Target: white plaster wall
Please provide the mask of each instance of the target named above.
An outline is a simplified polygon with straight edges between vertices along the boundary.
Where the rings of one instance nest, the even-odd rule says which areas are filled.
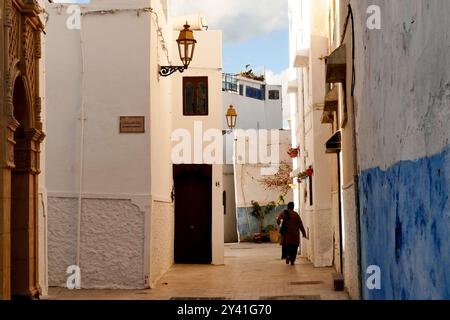
[[[84,160],[84,191],[91,193],[122,193],[137,194],[148,193],[150,181],[149,177],[150,149],[148,136],[144,134],[119,134],[119,116],[141,115],[146,117],[146,132],[150,131],[149,120],[149,93],[150,84],[149,71],[150,57],[148,31],[152,21],[148,14],[120,13],[114,15],[84,16],[81,31],[64,28],[67,16],[51,5],[47,37],[47,94],[48,98],[47,117],[47,159],[49,164],[47,188],[53,192],[78,192],[78,179],[80,160],[80,115],[81,95],[86,109]],[[127,1],[109,1],[106,7],[104,1],[95,1],[84,10],[125,6]],[[149,6],[150,1],[134,1],[129,7]],[[83,65],[84,60],[84,84],[82,89],[81,72]],[[116,170],[119,166],[128,170]],[[83,51],[80,43],[83,38]],[[114,33],[114,38],[107,36]]]
[[[309,209],[300,210],[301,217],[308,237],[308,239],[301,238],[301,252],[302,256],[308,258],[312,262],[314,258],[314,246],[315,242],[313,240],[315,235],[314,220],[314,211]]]
[[[296,108],[292,108],[293,124],[297,143],[301,145],[302,153],[294,165],[302,170],[311,165],[314,169],[313,184],[313,202],[311,206],[309,201],[310,195],[308,182],[303,182],[299,187],[299,200],[306,227],[309,231],[309,240],[302,240],[302,244],[305,250],[303,254],[309,258],[317,267],[332,266],[334,258],[334,228],[332,210],[330,177],[331,173],[331,160],[325,153],[325,143],[331,136],[331,127],[321,124],[325,93],[325,66],[323,61],[318,58],[328,55],[327,24],[327,1],[314,2],[312,6],[308,0],[298,2],[290,2],[290,53],[292,62],[299,47],[309,48],[309,67],[297,72],[298,88]],[[305,192],[307,197],[305,202]]]
[[[255,164],[251,164],[247,162],[244,164],[235,163],[235,168],[236,204],[237,207],[252,207],[251,201],[258,201],[262,206],[272,201],[277,202],[281,192],[277,190],[266,190],[265,186],[260,182],[264,177],[261,173],[261,169],[268,166],[267,165]],[[280,130],[279,147],[279,163],[284,162],[290,163],[291,160],[287,154],[287,150],[291,142],[291,132],[288,130]],[[286,203],[293,201],[293,194],[291,190],[285,198]],[[248,160],[249,143],[246,141],[246,150],[247,160]],[[269,151],[270,149],[270,133],[268,137]]]
[[[109,289],[121,289],[144,288],[143,274],[144,238],[144,213],[134,204],[129,200],[91,199],[84,199],[83,206],[81,244],[81,255],[80,266],[82,274],[82,288]]]
[[[349,293],[352,298],[358,298],[360,290],[358,260],[358,250],[357,246],[358,240],[356,232],[357,228],[358,228],[357,223],[355,203],[355,195],[354,184],[351,187],[343,189],[343,223],[345,232],[344,245],[343,249],[344,253],[344,271],[345,285]]]
[[[49,228],[48,233],[48,244],[49,286],[66,286],[66,271],[67,267],[76,264],[77,235],[76,231],[77,219],[77,211],[78,203],[76,198],[70,198],[54,197],[48,196],[48,224]]]
[[[157,82],[157,66],[162,55],[158,39],[150,34],[156,27],[149,13],[122,12],[111,15],[83,15],[82,30],[70,30],[65,27],[66,17],[64,5],[60,10],[58,5],[48,5],[50,16],[47,32],[47,92],[48,99],[47,118],[48,146],[47,150],[48,174],[47,186],[52,199],[48,208],[50,219],[49,254],[52,285],[65,285],[65,267],[76,263],[76,237],[67,239],[66,234],[76,234],[77,199],[79,188],[80,160],[80,112],[82,102],[86,110],[85,123],[83,186],[83,205],[81,231],[81,263],[84,287],[107,288],[143,288],[149,282],[151,247],[150,239],[151,221],[150,215],[152,186],[160,199],[170,199],[171,181],[171,170],[169,156],[170,111],[162,113],[159,106],[169,103],[160,96],[162,91],[168,95],[169,90]],[[82,11],[116,8],[142,8],[154,5],[167,34],[167,28],[163,10],[157,1],[94,0],[91,4],[82,6]],[[119,134],[119,116],[145,116],[145,134]],[[132,236],[115,239],[111,231],[117,234],[118,230],[133,230]],[[107,259],[115,263],[105,272],[101,270]],[[155,124],[155,135],[161,134],[165,139],[150,139]],[[94,216],[98,216],[114,222],[114,228]],[[159,151],[159,155],[151,157],[151,150]],[[165,262],[162,268],[168,268],[171,264]],[[83,264],[83,256],[90,258]],[[160,218],[156,209],[155,218]],[[150,180],[155,172],[155,180]]]
[[[151,233],[151,242],[152,246],[151,253],[150,286],[154,287],[159,279],[164,275],[173,264],[174,260],[174,211],[173,204],[161,201],[157,201],[153,201],[151,226],[153,226]]]
[[[202,143],[203,133],[209,129],[215,129],[221,132],[222,130],[223,104],[222,97],[222,32],[212,30],[210,31],[197,31],[193,33],[197,41],[194,57],[188,69],[183,74],[177,73],[163,81],[171,81],[172,87],[172,121],[173,129],[187,129],[192,139],[192,155],[194,155],[194,149],[195,141],[199,141],[202,146],[199,150],[204,150],[210,143]],[[219,164],[213,163],[212,190],[213,197],[212,202],[212,263],[215,265],[220,265],[224,263],[224,223],[222,199],[223,183],[222,157]],[[183,116],[182,76],[208,76],[209,102],[209,112],[208,116]],[[194,122],[199,120],[202,124],[202,132],[196,136],[194,130]],[[182,65],[180,60],[174,56],[173,61],[174,65]],[[203,159],[195,159],[192,157],[192,163],[203,163]],[[172,51],[175,52],[178,50],[176,42],[174,41]],[[174,38],[178,37],[179,32],[174,31],[173,36]],[[222,139],[218,142],[222,148]]]
[[[226,213],[224,217],[224,239],[225,243],[231,243],[238,242],[237,226],[236,207],[235,195],[234,174],[234,169],[233,165],[223,165],[223,187],[226,192]]]
[[[213,188],[212,193],[213,197],[212,208],[213,206],[212,229],[212,264],[217,265],[222,265],[225,263],[224,258],[224,222],[222,194],[223,190],[223,183],[222,179],[223,172],[222,165],[213,165]]]
[[[314,252],[312,257],[312,261],[315,267],[325,267],[332,266],[333,264],[334,247],[333,240],[334,230],[332,222],[331,209],[324,209],[318,210],[316,209],[313,214],[313,221],[314,235],[313,241],[314,243],[313,248]]]
[[[334,265],[337,272],[342,272],[342,267],[340,264],[341,254],[340,249],[341,251],[340,238],[340,231],[339,208],[339,195],[337,191],[332,193],[332,208],[331,212],[333,229],[334,255]]]
[[[129,200],[111,199],[84,199],[83,201],[80,261],[82,288],[103,289],[121,289],[144,288],[143,256],[144,250],[144,223],[145,215],[138,206]],[[50,286],[65,286],[67,277],[66,270],[68,266],[75,264],[76,254],[76,222],[78,202],[76,198],[49,197],[49,262]]]
[[[161,47],[160,43],[161,39],[158,35],[157,27],[153,18],[150,33],[150,116],[151,130],[150,139],[151,157],[149,165],[151,172],[151,211],[146,224],[147,230],[146,234],[145,276],[149,278],[147,285],[152,285],[173,265],[174,213],[171,196],[173,182],[172,173],[171,153],[172,111],[171,96],[172,92],[171,81],[159,77],[159,65],[168,65],[167,54]],[[158,0],[152,0],[151,5],[158,14],[160,25],[163,29],[166,44],[173,43],[171,23],[163,12],[165,12],[165,3]],[[169,44],[169,60],[173,57]]]

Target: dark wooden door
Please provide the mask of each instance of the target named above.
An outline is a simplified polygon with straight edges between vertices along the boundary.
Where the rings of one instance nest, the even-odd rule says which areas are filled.
[[[173,174],[174,178],[175,194],[175,263],[188,264],[210,264],[212,261],[212,166],[208,165],[174,165]]]

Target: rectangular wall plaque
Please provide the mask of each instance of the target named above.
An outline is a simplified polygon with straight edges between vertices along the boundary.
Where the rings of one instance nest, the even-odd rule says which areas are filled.
[[[145,117],[141,116],[121,116],[120,119],[120,133],[145,133]]]

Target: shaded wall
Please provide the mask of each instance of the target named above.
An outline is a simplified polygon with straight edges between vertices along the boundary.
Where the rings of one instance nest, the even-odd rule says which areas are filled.
[[[237,210],[237,216],[239,239],[241,241],[253,241],[254,233],[260,232],[260,227],[259,222],[256,218],[251,215],[252,208],[238,207]],[[264,227],[271,225],[277,226],[276,220],[279,213],[280,213],[288,207],[285,205],[281,205],[272,210],[270,214],[266,215],[264,221]],[[262,210],[265,210],[266,206],[261,206]]]
[[[450,237],[450,203],[449,199],[450,171],[449,143],[450,139],[450,62],[449,55],[450,23],[447,16],[450,11],[450,2],[443,0],[358,1],[351,1],[355,13],[356,43],[356,123],[358,134],[358,160],[361,172],[359,177],[362,260],[363,297],[367,299],[450,299]],[[367,7],[373,4],[381,7],[382,29],[372,31],[365,28]],[[369,290],[366,285],[366,270],[369,265],[378,265],[381,270],[381,290]]]

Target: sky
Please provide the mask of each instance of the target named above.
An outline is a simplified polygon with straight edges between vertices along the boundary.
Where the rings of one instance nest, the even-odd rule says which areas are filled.
[[[288,0],[169,0],[171,16],[200,13],[205,15],[209,28],[213,30],[223,30],[223,64],[224,72],[231,73],[237,73],[245,69],[245,65],[250,65],[250,68],[258,72],[271,71],[277,74],[288,68]]]
[[[170,14],[174,16],[201,13],[205,15],[209,28],[213,30],[223,30],[223,70],[227,73],[237,73],[244,70],[246,65],[258,73],[270,72],[277,75],[288,68],[288,49],[289,45],[288,34],[288,0],[169,0]],[[54,0],[54,2],[66,2],[82,3],[89,2],[89,0]]]

